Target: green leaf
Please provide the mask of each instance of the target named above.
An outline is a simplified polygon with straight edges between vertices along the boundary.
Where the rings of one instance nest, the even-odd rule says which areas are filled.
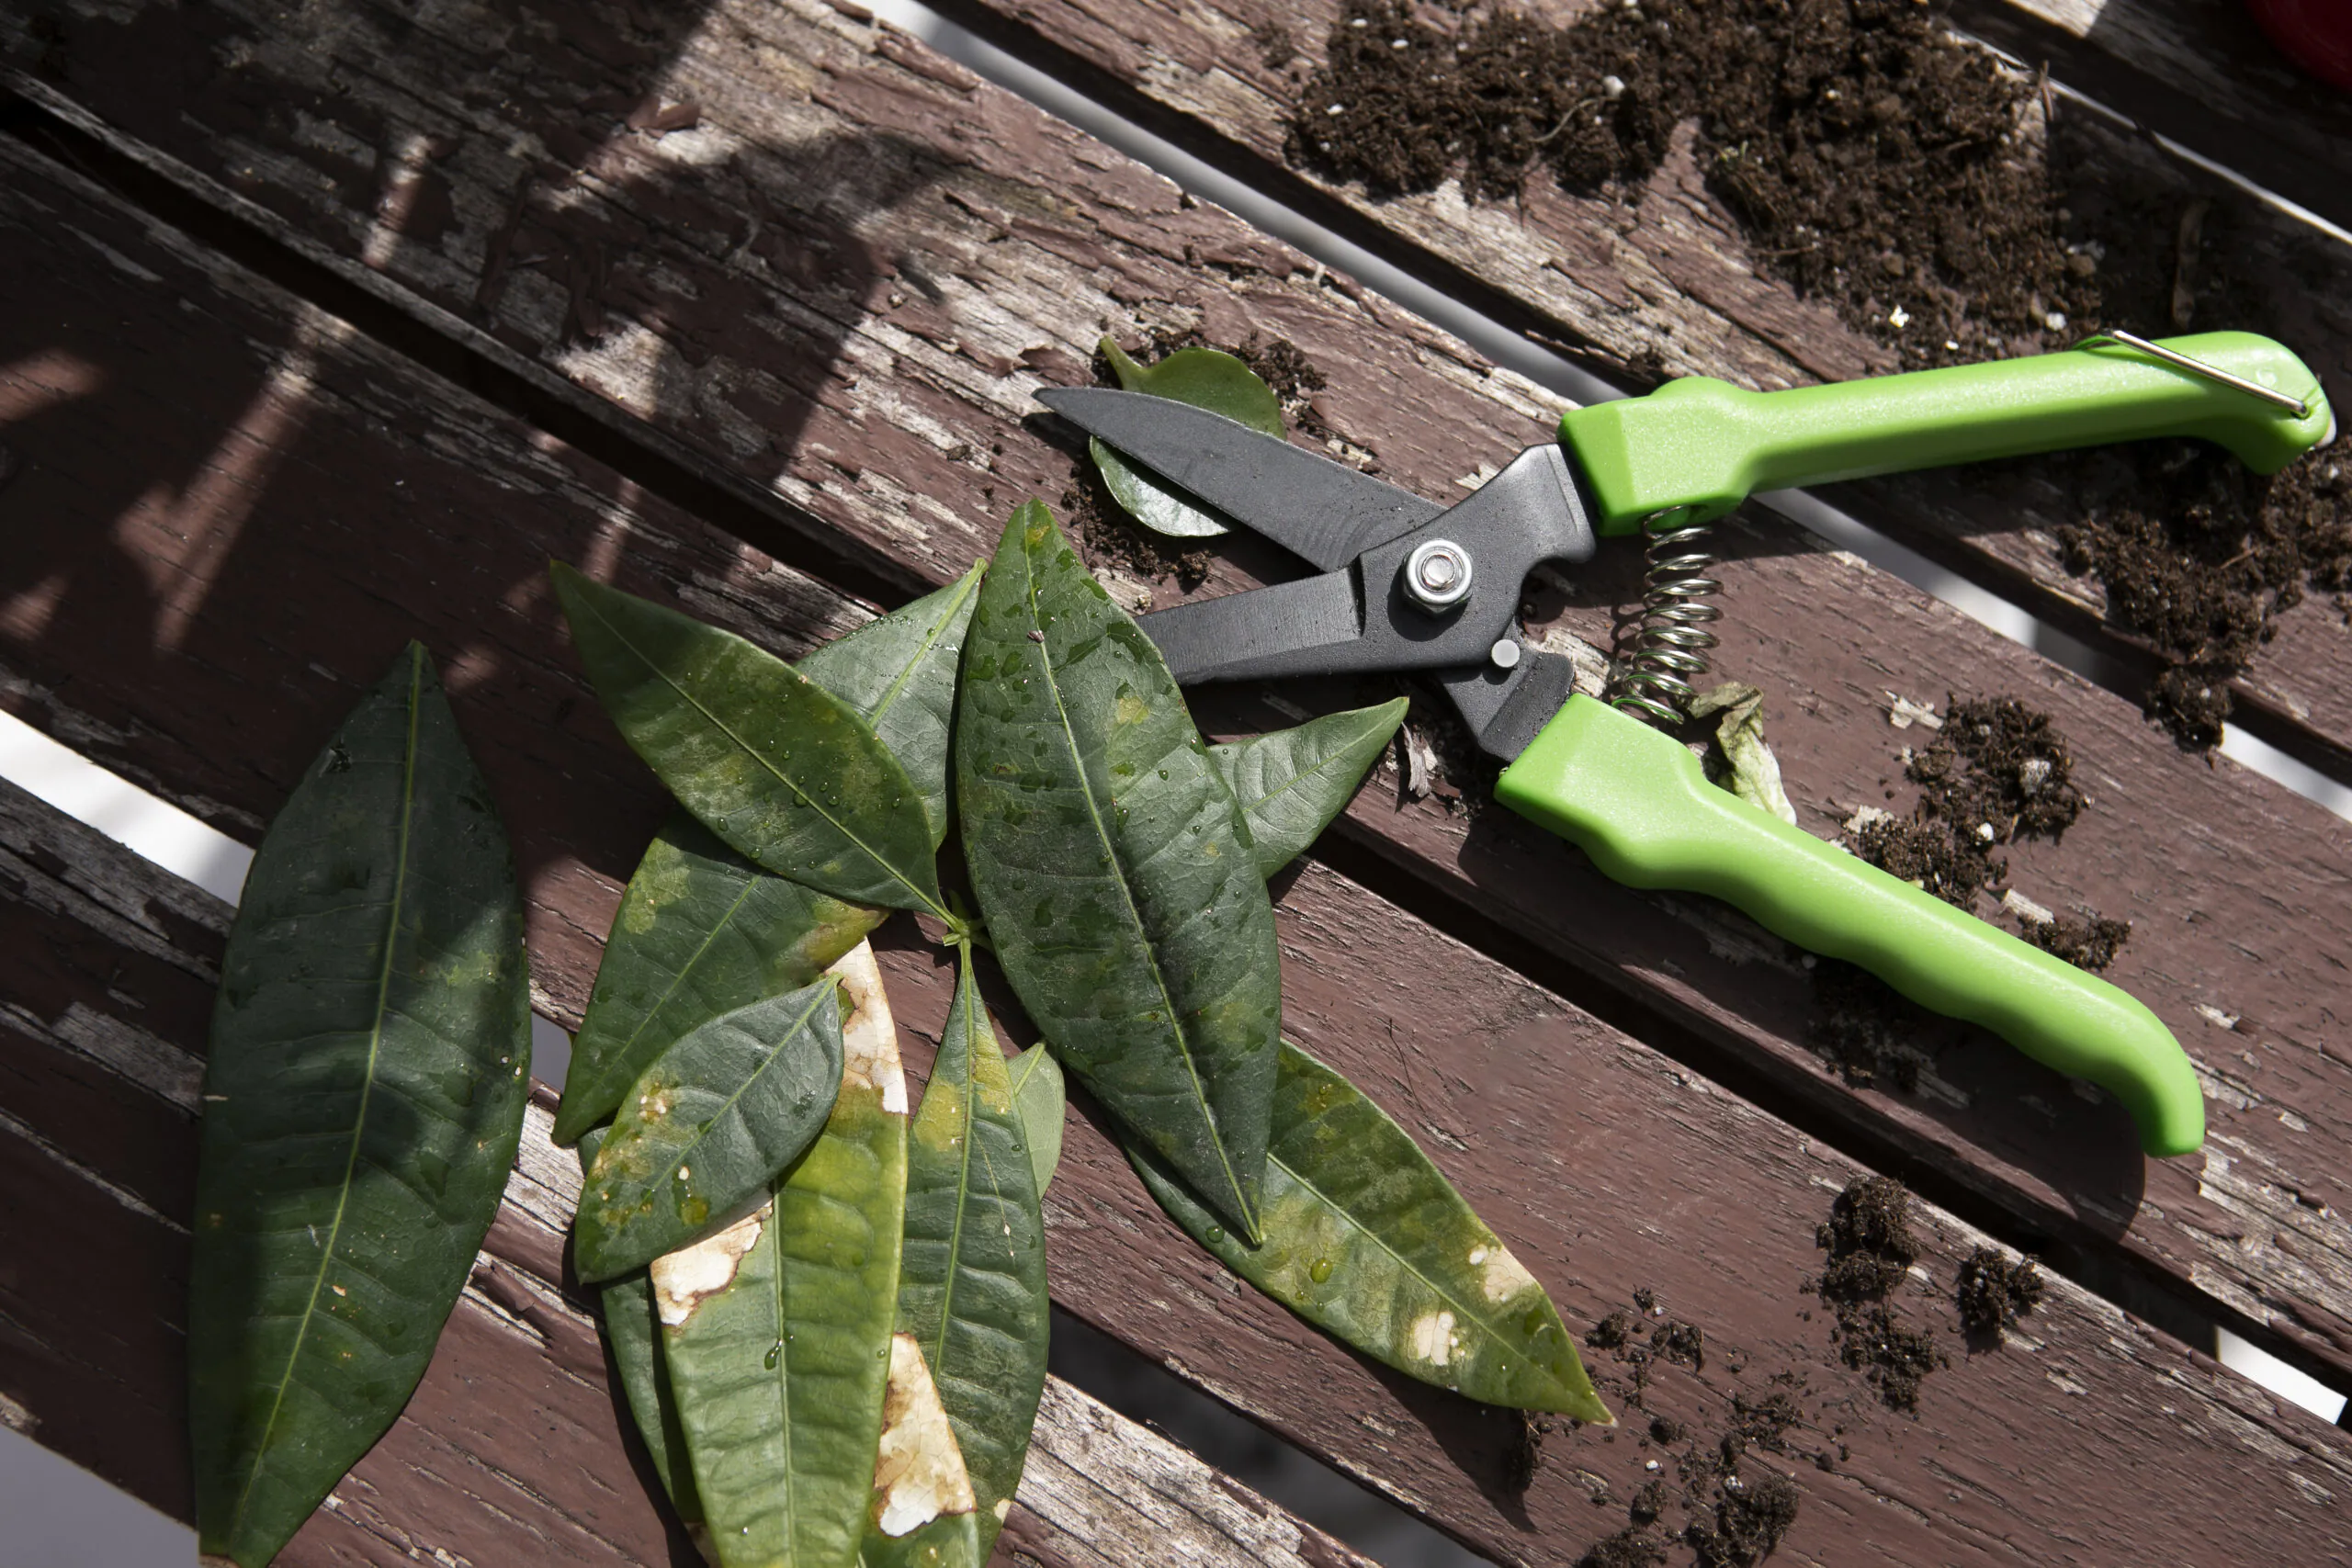
[[[796,666],[800,672],[860,712],[907,772],[922,802],[934,849],[944,842],[949,825],[947,756],[956,675],[964,637],[985,565],[978,562],[963,578],[811,652]]]
[[[1047,1190],[1061,1156],[1066,1105],[1066,1093],[1061,1066],[1042,1041],[1013,1056],[1009,1066],[1014,1104],[1022,1123],[1023,1136],[1040,1198]]]
[[[270,1559],[396,1417],[421,1377],[499,1203],[518,1144],[531,1051],[522,908],[507,840],[422,648],[412,643],[306,771],[259,847],[228,942],[205,1077],[189,1310],[190,1418],[200,1550],[256,1568]]]
[[[1327,715],[1296,727],[1210,748],[1210,758],[1235,795],[1252,836],[1261,874],[1270,878],[1304,851],[1352,798],[1364,773],[1386,746],[1405,715],[1408,699],[1399,697],[1384,705]]]
[[[767,870],[854,903],[929,910],[944,918],[928,820],[907,773],[852,705],[743,638],[593,581],[557,562],[551,573],[583,662],[604,705],[623,734],[679,800],[730,845]]]
[[[915,1337],[902,1330],[893,1336],[883,1427],[874,1469],[874,1489],[857,1568],[979,1568],[989,1553],[981,1530],[992,1543],[995,1525],[979,1508],[951,1421]]]
[[[1100,345],[1124,389],[1163,397],[1205,408],[1278,438],[1285,434],[1279,399],[1261,378],[1235,356],[1207,348],[1182,349],[1148,367],[1135,361],[1106,336]],[[1183,537],[1214,536],[1229,531],[1227,524],[1147,469],[1132,466],[1102,441],[1090,438],[1090,453],[1115,501],[1140,523],[1159,533]]]
[[[1614,1419],[1595,1395],[1565,1326],[1546,1293],[1398,1126],[1344,1078],[1284,1041],[1264,1203],[1265,1241],[1253,1248],[1230,1236],[1165,1167],[1130,1145],[1129,1156],[1148,1189],[1170,1216],[1236,1273],[1327,1333],[1400,1371],[1487,1404],[1561,1413],[1606,1425]]]
[[[684,1438],[662,1349],[660,1331],[649,1271],[640,1268],[598,1286],[603,1327],[628,1408],[660,1480],[683,1522],[691,1526],[701,1523],[701,1509],[685,1454]],[[577,1151],[584,1178],[607,1129],[597,1128],[581,1135]]]
[[[840,1094],[822,1134],[776,1184],[773,1201],[715,1235],[655,1260],[650,1269],[666,1359],[713,1547],[723,1568],[851,1563],[859,1549],[872,1490],[895,1317],[905,1203],[907,1098],[888,1007],[870,948],[862,945],[833,968],[854,1010],[843,1025],[844,1069]]]
[[[553,1137],[567,1145],[616,1111],[632,1086],[673,1042],[711,1020],[763,998],[808,985],[882,921],[883,911],[844,902],[757,870],[682,810],[666,823],[643,855],[615,917],[585,1017],[575,1039]]]
[[[1271,906],[1230,792],[1217,773],[1157,649],[1090,576],[1039,502],[1015,511],[982,591],[967,640],[956,724],[958,806],[971,881],[989,919],[989,938],[1014,988],[1065,1066],[1078,1070],[1102,1102],[1246,1233],[1254,1234],[1280,1022],[1280,967]]]
[[[956,994],[924,1096],[910,1129],[905,1248],[899,1296],[899,1327],[917,1340],[950,1422],[979,1511],[978,1541],[984,1560],[1017,1486],[1046,1371],[1048,1305],[1040,1198],[1005,1058],[974,981],[971,948],[962,949]],[[913,1506],[900,1506],[899,1516],[913,1523]]]
[[[808,1147],[824,1126],[842,1082],[843,1056],[836,985],[827,980],[751,1004],[695,1028],[664,1052],[630,1091],[587,1177],[574,1227],[576,1268],[585,1282],[611,1278],[686,1245],[739,1213]]]

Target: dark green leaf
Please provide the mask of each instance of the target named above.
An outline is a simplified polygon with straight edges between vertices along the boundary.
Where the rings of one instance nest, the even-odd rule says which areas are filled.
[[[531,1047],[522,907],[506,838],[422,648],[412,643],[307,771],[267,832],[248,876],[224,960],[205,1081],[189,1311],[190,1415],[200,1550],[261,1568],[392,1422],[420,1379],[500,1201],[519,1139]]]
[[[1041,1042],[1016,1055],[1009,1066],[1015,1108],[1021,1120],[1023,1139],[1040,1198],[1048,1188],[1060,1160],[1067,1099],[1061,1066],[1046,1044]]]
[[[922,801],[934,848],[944,841],[949,823],[947,754],[956,675],[964,637],[985,565],[977,563],[962,579],[811,652],[796,666],[800,672],[859,711],[905,769]]]
[[[1264,1202],[1265,1241],[1254,1248],[1231,1236],[1165,1167],[1131,1146],[1129,1156],[1151,1193],[1179,1224],[1242,1278],[1326,1332],[1402,1372],[1488,1404],[1553,1412],[1605,1424],[1614,1419],[1596,1397],[1565,1326],[1545,1292],[1398,1126],[1345,1079],[1287,1042],[1283,1043]]]
[[[842,1027],[844,1068],[840,1093],[822,1134],[776,1184],[775,1201],[716,1235],[657,1259],[650,1268],[664,1350],[711,1542],[723,1566],[851,1563],[863,1535],[873,1487],[895,1317],[905,1201],[907,1100],[890,1015],[870,948],[862,944],[833,968],[854,1010]]]
[[[1204,347],[1180,350],[1148,367],[1136,363],[1106,336],[1100,345],[1125,389],[1149,393],[1204,407],[1277,437],[1284,434],[1280,400],[1263,380],[1234,356]],[[1188,537],[1209,536],[1227,533],[1227,525],[1149,471],[1131,465],[1100,439],[1090,439],[1090,452],[1114,498],[1142,525],[1162,534]]]
[[[857,1568],[978,1568],[989,1557],[982,1531],[991,1542],[996,1528],[978,1506],[948,1413],[915,1337],[902,1330],[893,1336],[883,1427],[874,1469],[874,1491]]]
[[[984,585],[967,641],[957,716],[958,804],[968,866],[999,957],[1023,1002],[1065,1065],[1079,1072],[1106,1106],[1207,1196],[1227,1221],[1254,1235],[1280,1019],[1280,971],[1272,909],[1230,792],[1214,768],[1159,650],[1090,577],[1040,503],[1015,512]]]
[[[1328,715],[1294,728],[1211,748],[1211,758],[1237,798],[1252,837],[1261,874],[1271,877],[1305,850],[1352,798],[1364,773],[1386,746],[1405,715],[1408,700],[1399,697],[1385,705]]]
[[[697,1027],[667,1049],[632,1089],[586,1179],[574,1227],[576,1268],[582,1280],[594,1281],[646,1266],[656,1257],[685,1246],[741,1212],[808,1147],[824,1126],[842,1077],[842,1047],[836,986],[829,979],[753,1003]]]
[[[881,922],[883,911],[842,901],[757,870],[682,810],[665,824],[640,861],[614,920],[585,1018],[576,1037],[553,1135],[567,1144],[618,1110],[628,1089],[673,1042],[708,1021],[769,996],[806,986]]]
[[[557,563],[551,571],[577,647],[601,700],[623,734],[679,800],[730,845],[767,870],[854,903],[931,910],[944,919],[928,821],[909,775],[854,707],[783,662],[734,635],[599,583]]]
[[[1046,1371],[1048,1304],[1039,1195],[1003,1052],[977,992],[968,945],[963,952],[956,993],[925,1094],[910,1128],[905,1247],[899,1297],[899,1327],[917,1340],[948,1416],[978,1508],[978,1542],[984,1561],[1017,1486]]]
[[[700,1502],[695,1491],[674,1397],[662,1352],[660,1330],[649,1273],[641,1268],[598,1286],[603,1326],[630,1413],[662,1485],[682,1520],[691,1526],[701,1521]],[[584,1178],[606,1131],[597,1127],[581,1135],[577,1151]]]

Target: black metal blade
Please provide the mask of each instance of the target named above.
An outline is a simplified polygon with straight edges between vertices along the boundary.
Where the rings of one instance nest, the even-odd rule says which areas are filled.
[[[1515,760],[1574,693],[1573,663],[1564,656],[1546,652],[1522,658],[1508,671],[1489,663],[1439,671],[1437,677],[1476,739],[1481,749],[1507,763]]]
[[[1338,570],[1366,550],[1429,523],[1443,510],[1419,496],[1209,411],[1148,394],[1105,389],[1053,389],[1037,395],[1053,411],[1225,515],[1287,547],[1323,571]]]

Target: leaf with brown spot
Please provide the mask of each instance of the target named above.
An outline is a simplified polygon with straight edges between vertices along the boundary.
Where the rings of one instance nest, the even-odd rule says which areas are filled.
[[[870,1504],[896,1313],[906,1187],[906,1094],[890,1014],[870,948],[862,944],[834,968],[853,1011],[843,1026],[842,1089],[821,1134],[775,1184],[772,1202],[726,1233],[656,1260],[650,1271],[673,1385],[712,1546],[723,1568],[779,1564],[842,1564],[854,1561]]]
[[[701,1522],[700,1506],[685,1455],[684,1440],[662,1352],[653,1290],[648,1270],[639,1269],[598,1285],[600,1319],[629,1412],[662,1483],[683,1521],[691,1526]],[[581,1136],[576,1150],[584,1176],[607,1129],[595,1128]]]
[[[955,1433],[921,1348],[912,1336],[902,1331],[893,1337],[883,1426],[875,1465],[874,1492],[859,1568],[979,1568],[988,1554],[979,1534],[980,1513]]]
[[[1150,1192],[1182,1227],[1237,1274],[1324,1331],[1402,1372],[1490,1404],[1563,1413],[1589,1422],[1614,1422],[1595,1393],[1552,1300],[1403,1130],[1341,1076],[1283,1042],[1264,1199],[1265,1241],[1254,1247],[1229,1234],[1167,1168],[1130,1143],[1127,1155]]]
[[[583,1281],[598,1281],[645,1266],[735,1216],[805,1151],[824,1127],[843,1079],[843,1040],[836,985],[829,979],[736,1010],[693,1030],[665,1051],[633,1087],[587,1175],[574,1225],[574,1262]]]

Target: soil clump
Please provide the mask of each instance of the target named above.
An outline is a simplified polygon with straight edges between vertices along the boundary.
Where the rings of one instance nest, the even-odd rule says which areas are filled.
[[[1979,1247],[1961,1265],[1956,1274],[1955,1293],[1962,1325],[1973,1343],[1997,1345],[2005,1329],[2014,1327],[2020,1317],[2033,1312],[2046,1286],[2034,1259],[2030,1257],[2013,1261],[1994,1248]]]
[[[1916,1412],[1919,1389],[1926,1376],[1948,1363],[1928,1332],[1910,1328],[1886,1297],[1922,1254],[1909,1229],[1909,1196],[1901,1184],[1884,1177],[1857,1179],[1841,1192],[1815,1239],[1830,1258],[1813,1288],[1835,1314],[1837,1334],[1844,1364],[1863,1373],[1890,1408]]]
[[[1757,267],[1820,299],[1912,369],[2048,352],[2114,326],[2158,336],[2214,324],[2276,331],[2278,288],[2230,265],[2244,200],[2135,187],[2071,131],[2045,82],[2006,69],[1987,51],[1951,38],[1942,6],[1911,0],[1829,0],[1798,8],[1780,0],[1653,0],[1607,5],[1558,30],[1506,6],[1379,0],[1352,6],[1328,36],[1322,63],[1300,85],[1285,149],[1292,163],[1387,197],[1426,191],[1456,175],[1471,201],[1516,200],[1540,169],[1569,193],[1634,204],[1687,120],[1706,185],[1743,226]],[[2219,448],[2181,442],[2049,456],[2017,467],[2054,487],[2074,524],[2057,532],[2062,564],[2104,582],[2110,623],[2152,643],[2160,669],[2143,696],[2146,711],[2189,750],[2215,747],[2233,702],[2228,688],[2307,591],[2331,592],[2352,619],[2352,487],[2342,461],[2317,452],[2274,477],[2256,476]],[[1645,379],[1663,372],[1653,359],[1627,367]]]

